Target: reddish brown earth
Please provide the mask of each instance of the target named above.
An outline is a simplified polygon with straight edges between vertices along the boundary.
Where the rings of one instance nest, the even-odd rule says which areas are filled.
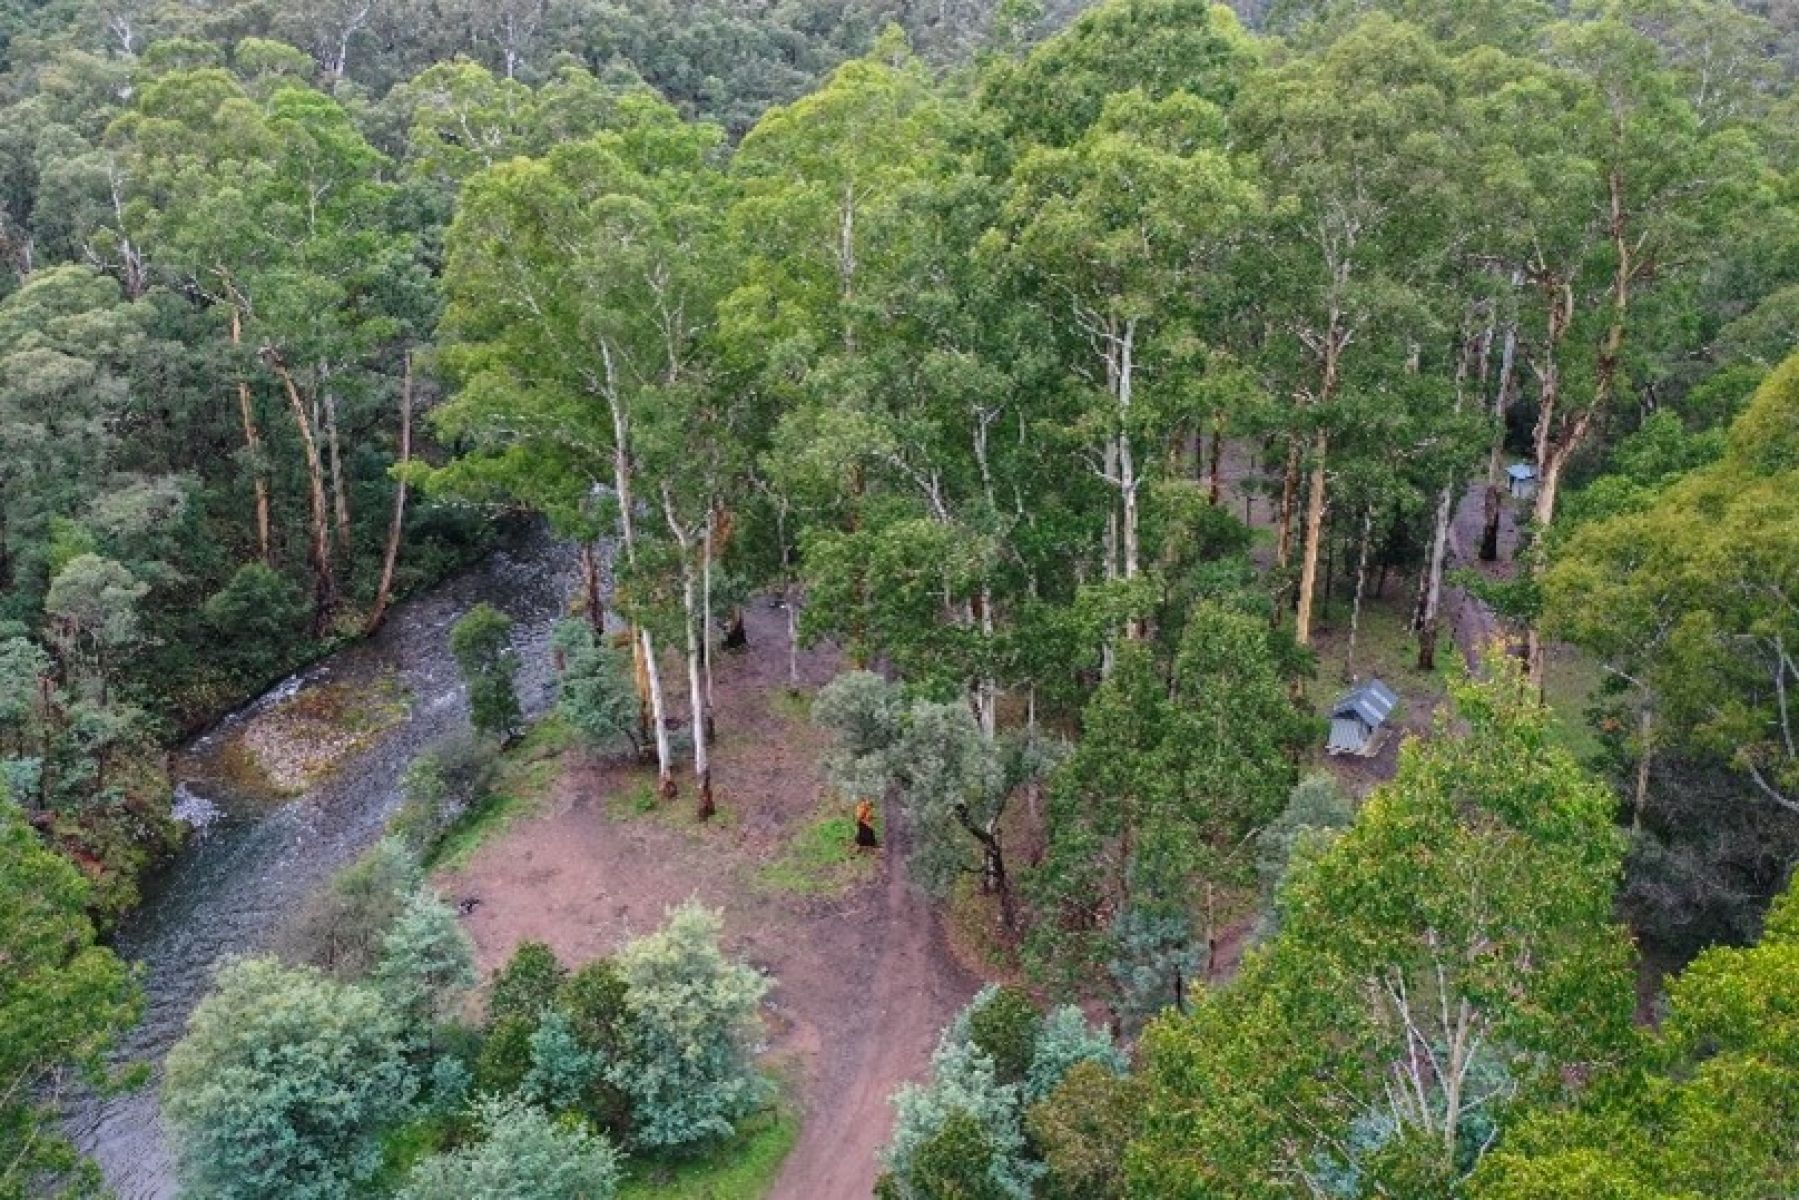
[[[922,1079],[940,1029],[981,985],[949,953],[936,914],[902,868],[904,831],[894,827],[867,880],[836,896],[803,897],[771,888],[756,876],[818,812],[823,796],[817,766],[822,740],[785,702],[787,640],[784,614],[759,600],[746,615],[751,649],[719,657],[716,682],[719,742],[714,770],[721,818],[704,828],[693,825],[688,793],[669,810],[639,815],[622,796],[640,791],[641,774],[625,766],[579,763],[566,773],[544,813],[516,824],[440,883],[453,899],[480,901],[468,919],[484,974],[499,965],[523,939],[546,941],[571,966],[603,955],[658,925],[668,907],[693,896],[724,913],[726,948],[771,975],[769,1060],[796,1075],[804,1119],[799,1139],[772,1193],[773,1200],[861,1200],[871,1193],[893,1116],[888,1096],[905,1081]],[[814,689],[838,669],[833,655],[815,651],[802,656],[803,684]]]

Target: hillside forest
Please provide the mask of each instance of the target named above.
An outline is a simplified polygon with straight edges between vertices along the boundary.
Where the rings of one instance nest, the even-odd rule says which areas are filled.
[[[1057,0],[781,0],[0,0],[0,1197],[104,1195],[102,1173],[64,1133],[71,1097],[155,1088],[186,1197],[636,1197],[809,1111],[765,1053],[774,975],[740,954],[730,913],[692,900],[585,962],[538,942],[478,947],[446,880],[494,830],[491,800],[530,771],[616,770],[646,812],[697,830],[755,828],[728,672],[750,654],[784,684],[767,717],[807,765],[768,786],[825,798],[851,890],[895,878],[979,983],[886,1112],[870,1179],[884,1200],[1307,1198],[1764,1200],[1799,1188],[1799,353],[1799,9],[1784,0]],[[485,602],[441,632],[470,730],[416,758],[387,831],[259,952],[229,958],[165,1061],[115,1052],[144,1011],[148,965],[112,948],[195,833],[177,760],[188,740],[295,673],[370,639],[413,598],[544,530],[570,564],[565,612],[543,647]],[[1379,676],[1400,699],[1364,756],[1324,754],[1340,695]],[[420,697],[369,690],[325,770],[344,770]],[[516,683],[523,653],[547,659],[555,697],[546,715]]]

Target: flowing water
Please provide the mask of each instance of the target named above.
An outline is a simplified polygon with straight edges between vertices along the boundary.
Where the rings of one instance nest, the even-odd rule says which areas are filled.
[[[548,639],[571,583],[573,556],[545,533],[533,532],[514,539],[476,568],[392,610],[381,632],[292,676],[184,747],[176,759],[176,812],[194,827],[189,843],[174,863],[147,888],[145,902],[118,933],[119,954],[144,966],[145,1018],[121,1047],[126,1058],[158,1068],[223,960],[265,949],[282,924],[334,872],[379,838],[399,802],[403,772],[417,754],[466,726],[466,699],[447,645],[450,625],[477,602],[486,601],[511,614],[520,661],[519,690],[527,715],[544,709],[551,694]],[[234,793],[222,751],[252,718],[305,689],[319,686],[384,687],[397,678],[409,700],[409,714],[302,794],[279,802]],[[69,1119],[77,1144],[97,1159],[120,1200],[163,1200],[176,1194],[173,1160],[160,1121],[155,1079],[132,1094],[80,1104]]]

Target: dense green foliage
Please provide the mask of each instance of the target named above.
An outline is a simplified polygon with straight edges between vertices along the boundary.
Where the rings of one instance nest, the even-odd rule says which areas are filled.
[[[139,874],[173,844],[165,745],[298,662],[378,623],[390,600],[481,548],[482,514],[527,510],[575,545],[582,581],[557,640],[560,718],[591,748],[654,752],[659,798],[689,786],[713,817],[714,662],[750,589],[778,591],[797,641],[832,640],[852,668],[817,697],[834,802],[889,804],[910,874],[937,900],[997,909],[997,939],[1044,989],[1101,1005],[1142,1044],[1136,1074],[1070,1009],[1043,1015],[1019,992],[987,994],[942,1040],[930,1085],[904,1093],[884,1187],[891,1197],[1761,1195],[1790,1189],[1779,995],[1792,914],[1761,920],[1799,858],[1799,607],[1799,147],[1792,6],[1714,1],[1105,0],[1095,6],[804,0],[764,9],[537,0],[211,5],[0,2],[0,778],[20,808],[5,887],[43,887],[47,980],[93,973],[18,1078],[92,1065],[130,1000],[73,905],[108,921],[132,906]],[[395,837],[312,905],[289,949],[312,967],[236,964],[169,1065],[168,1105],[196,1191],[334,1196],[357,1186],[605,1191],[615,1143],[637,1154],[720,1140],[766,1095],[751,1058],[765,979],[721,954],[716,920],[698,911],[572,976],[537,946],[501,973],[483,1029],[461,1027],[472,961],[454,914],[420,884],[416,864],[487,791],[487,757],[443,749],[416,764]],[[1459,558],[1476,554],[1522,673],[1493,658],[1362,806],[1300,776],[1326,671],[1356,678],[1369,601],[1404,579],[1421,677],[1432,682]],[[483,605],[450,635],[478,733],[503,745],[523,732],[508,620]],[[1618,913],[1658,956],[1699,958],[1672,985],[1663,1029],[1632,1031],[1627,940]],[[1540,708],[1561,641],[1603,676],[1586,713]],[[36,839],[79,864],[91,887],[27,854]]]
[[[404,1115],[418,1085],[404,1054],[406,1029],[386,1001],[368,986],[338,983],[308,968],[290,968],[267,958],[238,961],[220,973],[216,989],[190,1017],[187,1034],[169,1055],[163,1087],[164,1111],[175,1132],[184,1184],[198,1194],[223,1197],[346,1197],[379,1166],[379,1127]]]
[[[1599,1197],[1690,1195],[1735,1200],[1790,1192],[1799,1176],[1791,1151],[1797,1125],[1790,1098],[1799,1084],[1799,1060],[1793,1053],[1792,981],[1799,966],[1799,891],[1789,889],[1770,913],[1761,943],[1747,949],[1717,947],[1703,954],[1671,985],[1667,1018],[1623,1067],[1597,1080],[1573,1109],[1548,1105],[1527,1114],[1504,1145],[1483,1165],[1470,1191],[1483,1200],[1521,1200],[1578,1194]]]
[[[452,1196],[469,1200],[514,1200],[525,1197],[544,1200],[611,1200],[620,1174],[616,1154],[605,1140],[578,1126],[561,1125],[541,1110],[519,1102],[493,1101],[480,1106],[478,1117],[483,1136],[476,1145],[429,1157],[416,1167],[399,1195],[405,1200],[445,1200]]]
[[[470,721],[478,732],[504,743],[514,740],[522,730],[522,715],[515,682],[518,666],[517,656],[511,645],[512,620],[493,606],[483,603],[470,610],[451,627],[450,647],[469,693]]]
[[[1334,1187],[1449,1196],[1494,1138],[1494,1123],[1514,1096],[1553,1093],[1572,1075],[1615,1063],[1630,1045],[1631,992],[1626,941],[1609,916],[1621,852],[1605,790],[1545,739],[1546,716],[1511,670],[1494,663],[1494,681],[1457,690],[1460,723],[1403,750],[1398,775],[1368,798],[1354,825],[1324,852],[1297,867],[1280,891],[1280,932],[1249,958],[1234,985],[1207,995],[1188,1016],[1166,1015],[1145,1038],[1148,1096],[1143,1127],[1129,1154],[1132,1185],[1166,1196],[1197,1196],[1224,1185],[1243,1195],[1283,1195],[1294,1179],[1317,1178]]]
[[[1125,1062],[1106,1034],[1090,1029],[1077,1009],[1063,1007],[1045,1017],[1022,992],[988,986],[967,1007],[945,1033],[932,1059],[932,1078],[926,1086],[909,1085],[895,1096],[896,1125],[876,1194],[886,1200],[949,1200],[953,1197],[991,1197],[995,1200],[1028,1200],[1044,1168],[1031,1157],[1023,1130],[1028,1105],[1055,1091],[1067,1074],[1086,1063],[1115,1077],[1124,1073]]]
[[[480,1109],[481,1140],[471,1147],[422,1160],[399,1194],[403,1200],[514,1200],[520,1196],[541,1196],[541,1200],[610,1200],[619,1179],[619,1163],[612,1147],[579,1126],[562,1126],[535,1107],[507,1101],[492,1101]]]
[[[523,943],[494,978],[485,1022],[467,1023],[474,951],[455,914],[428,886],[401,844],[389,838],[337,877],[330,907],[345,916],[345,940],[329,944],[332,975],[268,958],[228,965],[169,1058],[163,1095],[188,1194],[251,1197],[381,1195],[452,1197],[610,1196],[621,1176],[623,1152],[686,1150],[729,1141],[744,1118],[761,1110],[771,1090],[753,1062],[765,978],[721,953],[718,915],[692,905],[671,911],[666,927],[571,972],[541,943]],[[97,1055],[115,1023],[134,1013],[131,979],[109,955],[93,949],[65,965],[61,996],[92,1016],[68,1032],[87,1041],[49,1046],[33,1070],[85,1069],[99,1080]],[[22,1181],[74,1162],[66,1150],[45,1139],[41,1157],[26,1161]],[[298,952],[320,952],[313,913],[314,935],[292,939]],[[103,1008],[108,967],[118,1010]],[[51,1020],[21,1005],[18,1020]],[[33,848],[44,862],[65,871],[53,855]],[[56,984],[47,967],[34,988]]]
[[[1614,682],[1601,701],[1631,801],[1640,863],[1628,899],[1644,926],[1683,946],[1754,935],[1757,908],[1740,897],[1768,895],[1782,885],[1799,845],[1791,818],[1799,813],[1799,760],[1791,736],[1799,672],[1792,648],[1799,643],[1799,506],[1799,357],[1775,370],[1731,425],[1720,455],[1688,472],[1660,467],[1639,440],[1617,473],[1594,484],[1595,495],[1607,488],[1606,506],[1568,532],[1544,581],[1545,622],[1602,657]]]
[[[717,914],[691,903],[673,910],[662,930],[630,943],[614,960],[619,980],[623,984],[626,1016],[617,1059],[607,1064],[607,1080],[631,1099],[633,1144],[648,1148],[673,1147],[728,1136],[736,1122],[766,1099],[766,1084],[756,1070],[751,1054],[757,1034],[757,1015],[770,981],[753,969],[725,958],[717,942],[722,923]]]
[[[6,1085],[0,1105],[0,1197],[11,1199],[42,1194],[58,1176],[68,1179],[77,1162],[72,1147],[57,1133],[54,1101],[66,1086],[82,1078],[94,1084],[106,1080],[106,1053],[114,1037],[137,1020],[139,998],[133,974],[108,950],[96,944],[93,928],[85,912],[86,884],[74,867],[42,847],[0,779],[0,962],[0,1078]]]

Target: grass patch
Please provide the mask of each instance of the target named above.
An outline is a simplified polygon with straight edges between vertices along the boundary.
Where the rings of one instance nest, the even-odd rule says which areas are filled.
[[[771,693],[770,706],[773,711],[789,722],[801,725],[810,724],[812,708],[815,697],[811,692],[802,690],[797,691],[784,687]]]
[[[978,881],[970,875],[957,881],[948,900],[945,917],[951,943],[963,952],[959,957],[973,960],[983,973],[1011,976],[1021,969],[1017,947],[1001,929],[999,900],[997,896],[982,893]]]
[[[381,1137],[382,1164],[363,1194],[387,1197],[398,1191],[421,1160],[450,1148],[457,1134],[459,1122],[452,1116],[430,1113],[387,1130]]]
[[[757,871],[756,882],[765,889],[803,896],[837,895],[873,876],[878,857],[855,846],[856,825],[851,815],[823,809],[793,834],[776,858]],[[875,823],[877,836],[883,832],[881,817],[877,812]]]
[[[645,1158],[628,1161],[626,1177],[617,1193],[617,1200],[759,1200],[766,1195],[798,1137],[800,1121],[784,1102],[741,1121],[736,1135],[696,1156]]]
[[[1583,763],[1595,761],[1603,754],[1603,747],[1587,716],[1587,711],[1602,681],[1602,671],[1595,659],[1571,646],[1555,645],[1548,648],[1544,672],[1544,701],[1551,711],[1550,736]]]
[[[649,772],[611,793],[606,799],[609,816],[621,820],[655,813],[660,805],[654,773]]]
[[[456,870],[464,866],[480,847],[519,819],[539,810],[563,772],[564,753],[571,741],[571,730],[554,714],[538,722],[514,745],[501,754],[491,786],[446,832],[428,857],[427,868]]]
[[[1410,629],[1410,601],[1394,594],[1392,588],[1387,599],[1377,600],[1370,596],[1363,604],[1354,669],[1362,682],[1377,677],[1398,695],[1400,704],[1389,720],[1389,727],[1396,731],[1411,718],[1421,718],[1442,701],[1463,660],[1446,621],[1439,637],[1433,670],[1425,671],[1417,667],[1417,634]],[[1322,611],[1316,680],[1307,690],[1312,709],[1321,720],[1338,697],[1349,687],[1345,672],[1350,614],[1350,603],[1338,599]],[[1322,755],[1324,742],[1322,727],[1315,748]]]

